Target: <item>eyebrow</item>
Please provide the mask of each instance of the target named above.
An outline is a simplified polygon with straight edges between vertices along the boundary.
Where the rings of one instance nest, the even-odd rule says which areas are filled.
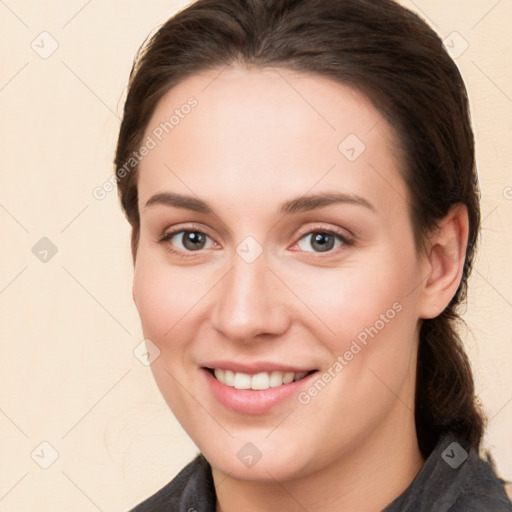
[[[340,193],[319,193],[321,194],[306,195],[289,200],[282,204],[279,212],[284,215],[301,212],[309,211],[314,209],[326,207],[333,204],[351,204],[365,207],[374,212],[376,211],[373,205],[363,198],[354,194]],[[210,214],[214,213],[213,208],[207,203],[197,198],[169,192],[162,192],[154,195],[146,202],[145,208],[151,207],[157,205],[162,205],[186,209],[206,214]]]
[[[196,198],[175,193],[164,192],[162,193],[158,193],[152,196],[146,203],[144,208],[146,208],[157,205],[163,205],[191,210],[207,214],[213,213],[213,209],[205,202]]]

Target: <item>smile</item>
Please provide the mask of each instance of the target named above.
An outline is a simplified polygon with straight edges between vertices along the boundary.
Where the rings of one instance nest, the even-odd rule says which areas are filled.
[[[313,366],[293,366],[274,361],[249,361],[211,360],[202,362],[199,366],[207,387],[215,401],[231,411],[244,414],[264,414],[292,400],[301,391],[314,379],[318,369],[309,369]]]
[[[270,388],[274,388],[297,381],[305,377],[309,372],[299,372],[267,371],[250,374],[217,368],[208,370],[213,374],[217,380],[226,385],[241,390],[266,390]]]

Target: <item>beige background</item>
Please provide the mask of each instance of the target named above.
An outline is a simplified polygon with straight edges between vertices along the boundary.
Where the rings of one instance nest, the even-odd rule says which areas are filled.
[[[108,180],[128,75],[134,54],[145,36],[187,2],[180,1],[62,0],[44,1],[0,0],[0,40],[3,51],[0,72],[0,168],[0,224],[2,247],[0,273],[0,333],[2,345],[0,363],[0,512],[73,510],[77,512],[126,510],[168,482],[195,454],[195,447],[175,421],[156,388],[151,372],[132,353],[142,339],[137,313],[131,299],[131,267],[128,226],[121,213],[114,190],[102,201],[93,198],[92,189]],[[459,54],[457,61],[466,80],[471,98],[483,199],[483,242],[472,281],[467,316],[467,344],[475,369],[478,392],[491,420],[485,444],[492,449],[502,476],[512,479],[512,275],[510,266],[512,201],[511,144],[512,95],[511,36],[512,2],[508,0],[404,0],[404,4],[421,13]],[[43,263],[31,250],[42,237],[48,237],[59,251]],[[50,464],[55,450],[59,456],[46,470],[39,466]],[[47,53],[58,43],[55,53]]]

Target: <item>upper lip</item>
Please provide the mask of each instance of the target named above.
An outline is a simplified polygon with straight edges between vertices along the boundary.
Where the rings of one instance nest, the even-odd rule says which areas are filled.
[[[258,361],[247,363],[243,363],[234,361],[220,360],[215,361],[209,361],[202,364],[201,366],[209,369],[217,369],[230,370],[236,373],[243,373],[251,375],[264,372],[280,371],[285,373],[290,372],[297,373],[313,371],[315,369],[311,367],[303,367],[288,365],[268,361]]]

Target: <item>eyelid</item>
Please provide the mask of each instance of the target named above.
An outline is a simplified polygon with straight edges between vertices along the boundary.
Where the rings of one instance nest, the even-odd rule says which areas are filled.
[[[295,245],[305,236],[310,234],[319,232],[323,233],[327,233],[339,236],[342,241],[347,245],[351,245],[355,243],[355,236],[351,232],[346,229],[336,227],[321,225],[319,224],[315,225],[309,226],[306,228],[302,228],[296,236],[296,240],[293,245]]]
[[[185,232],[199,232],[209,237],[213,244],[218,246],[220,245],[204,226],[192,223],[193,224],[179,225],[179,224],[170,228],[166,228],[160,236],[154,241],[159,244],[166,244],[171,238],[180,233]],[[197,251],[183,251],[174,247],[170,244],[168,244],[168,252],[175,254],[182,258],[197,257],[206,249],[202,249]]]
[[[175,226],[169,227],[162,231],[164,232],[159,236],[159,240],[172,236],[178,233],[183,231],[194,232],[200,232],[208,236],[215,241],[213,236],[212,236],[207,228],[201,225],[192,223],[191,224],[181,225],[179,224]]]
[[[299,230],[295,237],[292,247],[296,246],[300,240],[306,236],[315,233],[324,233],[331,234],[338,237],[343,243],[341,247],[336,250],[316,253],[314,251],[310,253],[318,255],[313,257],[321,257],[324,253],[326,256],[336,254],[342,247],[347,246],[354,245],[355,241],[354,235],[346,229],[318,224],[313,224]],[[180,225],[174,226],[163,231],[162,235],[155,241],[158,243],[164,243],[177,234],[183,232],[199,232],[208,236],[215,245],[220,246],[220,245],[204,226],[193,223],[192,224]],[[202,249],[195,251],[182,251],[173,247],[168,249],[171,252],[179,255],[184,258],[197,256],[207,249]],[[298,251],[296,252],[308,252],[310,251]]]

